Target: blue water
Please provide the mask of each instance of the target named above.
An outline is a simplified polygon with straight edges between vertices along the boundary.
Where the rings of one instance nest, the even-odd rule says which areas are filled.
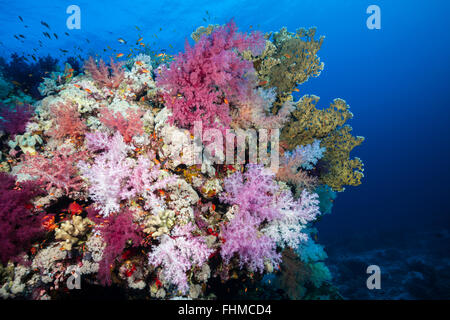
[[[199,26],[211,23],[223,24],[233,17],[241,30],[277,31],[285,25],[291,32],[300,27],[317,26],[317,34],[326,37],[319,55],[326,68],[318,78],[311,79],[300,87],[300,94],[314,94],[321,97],[320,104],[325,107],[336,97],[344,98],[350,105],[355,118],[350,121],[354,133],[366,137],[364,144],[354,150],[353,155],[362,158],[365,164],[365,177],[361,186],[348,188],[337,196],[332,214],[323,219],[318,227],[323,241],[330,246],[342,239],[355,240],[351,237],[371,235],[366,241],[383,247],[386,234],[402,235],[406,240],[423,231],[437,232],[450,227],[449,211],[448,207],[450,172],[448,167],[450,127],[450,86],[448,81],[450,72],[449,10],[450,2],[445,0],[415,1],[370,0],[240,1],[137,1],[6,1],[0,0],[0,56],[7,57],[13,52],[33,53],[32,49],[37,48],[37,55],[51,54],[62,59],[64,54],[58,49],[65,49],[74,54],[101,54],[108,45],[120,52],[127,46],[117,42],[118,37],[133,43],[141,36],[154,49],[166,49],[168,53],[176,53],[182,49],[191,32]],[[75,3],[81,8],[81,30],[68,30],[66,26],[66,7]],[[366,8],[373,3],[381,8],[381,30],[369,30],[366,25]],[[39,22],[46,21],[59,38],[50,40],[41,34],[48,29]],[[22,34],[26,37],[22,43],[14,38],[14,34]],[[82,53],[73,46],[83,47]],[[42,40],[43,48],[39,47],[38,40]]]

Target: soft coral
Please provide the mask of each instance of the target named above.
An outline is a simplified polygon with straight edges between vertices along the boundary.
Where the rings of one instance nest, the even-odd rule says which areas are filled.
[[[265,46],[264,39],[260,33],[254,33],[249,36],[236,32],[236,24],[231,20],[226,26],[216,28],[210,35],[203,35],[193,48],[186,42],[185,53],[180,53],[175,61],[171,63],[169,68],[162,66],[157,81],[158,85],[164,89],[163,96],[167,106],[172,112],[171,123],[175,122],[182,127],[191,129],[194,121],[204,121],[203,126],[209,128],[213,127],[223,129],[227,127],[231,121],[229,104],[246,96],[251,90],[255,80],[254,70],[251,62],[243,59],[238,53],[249,49],[255,54],[259,54]]]
[[[115,63],[111,57],[110,62],[110,66],[107,66],[105,62],[101,58],[98,65],[91,56],[84,66],[85,70],[89,72],[94,80],[102,86],[105,86],[109,88],[117,88],[123,80],[125,76],[124,70],[122,69],[123,63],[119,62]]]
[[[43,230],[40,224],[39,215],[32,214],[30,200],[36,196],[42,193],[37,183],[33,181],[17,184],[14,177],[0,171],[0,262],[6,264],[10,259],[15,257],[22,251],[30,248],[32,240],[38,236]]]

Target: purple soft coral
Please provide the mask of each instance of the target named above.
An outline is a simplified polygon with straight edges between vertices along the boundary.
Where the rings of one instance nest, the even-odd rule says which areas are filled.
[[[102,259],[99,264],[98,278],[103,285],[111,285],[111,268],[117,258],[123,251],[130,239],[133,247],[139,246],[141,244],[142,238],[139,232],[140,231],[137,225],[133,221],[133,216],[131,211],[128,209],[109,218],[107,223],[100,228],[100,231],[106,244]]]
[[[227,128],[231,121],[229,104],[239,100],[249,94],[253,88],[255,77],[252,63],[241,58],[238,53],[250,49],[255,55],[260,54],[265,44],[262,34],[254,33],[249,36],[236,32],[235,22],[231,21],[225,26],[216,28],[209,36],[203,35],[193,48],[186,42],[185,53],[180,53],[175,61],[171,63],[170,68],[162,66],[160,74],[157,79],[158,85],[165,89],[163,94],[167,107],[172,111],[171,122],[190,129],[195,121],[203,121],[203,126],[207,128],[212,127],[222,129]]]
[[[4,132],[13,136],[17,134],[21,134],[25,131],[27,123],[33,115],[32,106],[24,104],[25,105],[16,105],[15,111],[10,109],[6,106],[0,103],[0,130],[4,131]]]
[[[33,214],[30,210],[31,207],[30,200],[36,196],[42,193],[38,188],[38,184],[33,181],[27,182],[17,185],[13,176],[0,172],[0,262],[5,265],[12,258],[16,257],[21,251],[29,249],[31,245],[31,241],[39,235],[43,230],[40,224],[40,216]]]

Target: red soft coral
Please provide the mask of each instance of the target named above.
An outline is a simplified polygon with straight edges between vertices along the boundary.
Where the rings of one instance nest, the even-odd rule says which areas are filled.
[[[171,123],[175,122],[182,127],[192,129],[194,121],[203,121],[203,127],[224,129],[228,127],[231,121],[229,104],[240,100],[249,94],[255,85],[255,75],[252,62],[245,60],[238,54],[245,50],[250,50],[255,54],[259,54],[266,44],[261,33],[254,33],[249,36],[236,32],[235,22],[231,21],[225,26],[216,28],[210,35],[203,35],[193,48],[186,42],[185,53],[180,53],[170,67],[162,66],[157,81],[158,85],[164,89],[163,96],[168,108],[172,111],[172,115],[169,119]]]
[[[115,112],[105,107],[100,110],[100,115],[99,119],[104,125],[112,129],[120,132],[123,137],[125,142],[129,143],[135,135],[142,135],[144,132],[143,127],[143,123],[141,119],[143,115],[143,111],[140,110],[128,109],[126,118],[119,112]]]
[[[50,131],[49,130],[49,135],[59,139],[63,138],[68,136],[74,138],[83,135],[87,128],[84,122],[80,117],[77,105],[74,103],[66,102],[68,103],[58,103],[57,105],[53,105],[50,109],[54,118],[55,123],[56,127]]]
[[[89,72],[94,80],[102,86],[105,86],[109,88],[117,88],[123,80],[125,76],[124,70],[122,69],[123,63],[119,62],[115,63],[111,57],[110,62],[110,66],[107,66],[105,62],[101,58],[98,65],[91,56],[84,66],[85,70]]]
[[[35,214],[29,209],[33,208],[29,201],[36,196],[42,193],[37,183],[33,181],[17,184],[14,177],[0,171],[0,262],[5,265],[9,260],[14,258],[24,250],[28,250],[31,246],[32,241],[44,231],[40,223],[40,216]]]

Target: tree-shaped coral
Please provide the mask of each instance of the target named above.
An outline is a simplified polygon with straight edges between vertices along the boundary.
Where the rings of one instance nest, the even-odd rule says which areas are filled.
[[[33,181],[17,184],[13,176],[0,172],[0,262],[6,265],[9,259],[16,257],[21,251],[29,249],[31,245],[31,241],[43,231],[40,221],[41,216],[34,214],[31,210],[33,207],[30,202],[33,198],[42,193],[37,182]]]
[[[255,77],[252,63],[243,59],[238,53],[249,50],[255,54],[259,54],[265,45],[261,33],[254,33],[248,36],[237,32],[235,24],[232,20],[228,25],[214,29],[210,35],[204,34],[192,48],[186,41],[185,53],[180,53],[176,59],[171,63],[169,68],[163,65],[157,78],[157,84],[164,89],[163,96],[167,107],[172,111],[171,122],[185,128],[191,128],[195,121],[203,121],[203,127],[208,128],[213,127],[223,129],[229,125],[231,121],[229,104],[243,99],[254,86]]]
[[[98,65],[91,56],[85,63],[84,67],[86,71],[90,74],[95,81],[102,86],[110,88],[117,88],[123,80],[125,76],[124,70],[122,68],[123,64],[119,62],[115,63],[111,57],[110,61],[110,65],[108,67],[105,62],[101,58]]]

